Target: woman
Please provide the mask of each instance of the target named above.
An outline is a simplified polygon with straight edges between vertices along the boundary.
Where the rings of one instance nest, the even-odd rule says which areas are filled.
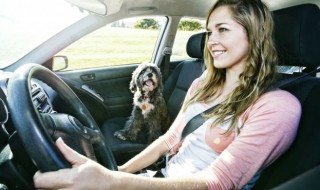
[[[68,147],[59,139],[56,144],[69,162],[73,165],[73,169],[65,169],[54,172],[42,173],[38,172],[34,177],[35,187],[40,188],[57,189],[61,188],[76,189],[234,189],[250,189],[259,176],[260,171],[270,164],[284,152],[294,140],[301,113],[301,108],[298,100],[287,92],[272,87],[275,77],[277,58],[272,38],[273,23],[271,15],[266,6],[259,1],[251,0],[219,0],[209,11],[207,22],[207,37],[204,55],[206,66],[206,70],[202,76],[194,81],[187,94],[183,107],[168,132],[154,142],[138,155],[123,165],[119,167],[119,171],[110,171],[98,164],[76,153]],[[170,160],[165,168],[161,170],[165,178],[150,178],[132,174],[146,167],[154,162],[168,151],[174,152],[175,148],[180,150]],[[191,134],[190,134],[177,146],[182,131],[187,122],[196,115],[217,104],[217,108],[205,116],[209,119]]]

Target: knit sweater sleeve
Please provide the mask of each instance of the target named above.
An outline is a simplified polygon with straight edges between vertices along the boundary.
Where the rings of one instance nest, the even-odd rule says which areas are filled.
[[[255,174],[258,170],[269,165],[283,153],[285,152],[292,143],[296,135],[297,130],[301,114],[301,106],[299,101],[292,95],[285,91],[278,90],[267,93],[259,98],[257,102],[246,110],[242,115],[240,120],[244,121],[243,126],[239,135],[235,139],[220,155],[207,169],[198,174],[207,180],[208,189],[231,189],[235,187],[239,189],[247,183]]]

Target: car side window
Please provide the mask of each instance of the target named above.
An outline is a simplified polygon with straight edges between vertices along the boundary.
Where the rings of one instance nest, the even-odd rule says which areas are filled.
[[[125,65],[151,61],[153,52],[162,28],[167,23],[167,18],[162,16],[160,17],[138,17],[125,19],[114,22],[103,27],[83,37],[58,53],[54,58],[53,71],[61,70],[65,71],[69,70],[73,70],[121,65]],[[67,67],[61,66],[61,62],[66,63],[67,61]]]
[[[204,32],[205,30],[205,24],[206,24],[204,19],[188,18],[182,18],[179,23],[178,30],[175,39],[170,60],[172,61],[176,61],[186,59],[190,59],[186,51],[186,45],[188,40],[192,35],[197,33]]]

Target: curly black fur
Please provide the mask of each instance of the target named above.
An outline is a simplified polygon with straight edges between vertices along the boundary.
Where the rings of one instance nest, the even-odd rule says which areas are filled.
[[[147,63],[143,63],[134,71],[132,75],[132,79],[130,83],[130,89],[132,93],[134,93],[133,103],[134,103],[133,109],[131,115],[129,119],[126,123],[124,129],[115,132],[114,135],[120,139],[125,140],[133,141],[137,142],[150,143],[156,139],[165,132],[166,132],[169,127],[171,123],[171,120],[168,113],[166,103],[162,95],[163,87],[162,80],[162,76],[159,68],[155,64]],[[141,138],[141,133],[145,133],[144,136],[148,137],[143,139],[137,137],[140,136]]]

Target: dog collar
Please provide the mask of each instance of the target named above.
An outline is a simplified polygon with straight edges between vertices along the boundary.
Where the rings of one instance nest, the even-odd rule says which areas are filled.
[[[149,98],[149,96],[143,95],[142,96],[143,101],[144,100]]]

